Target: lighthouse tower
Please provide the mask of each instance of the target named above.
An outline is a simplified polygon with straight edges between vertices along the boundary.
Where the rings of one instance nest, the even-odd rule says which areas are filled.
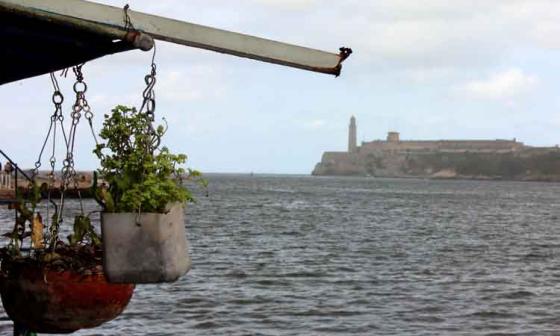
[[[349,130],[348,151],[349,152],[355,152],[357,149],[357,135],[356,124],[356,120],[354,116],[352,116],[350,120]]]

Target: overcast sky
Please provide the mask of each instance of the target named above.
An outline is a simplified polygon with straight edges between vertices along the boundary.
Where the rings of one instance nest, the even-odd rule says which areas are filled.
[[[550,146],[560,143],[560,52],[560,1],[528,0],[437,0],[419,1],[397,0],[378,1],[372,0],[139,0],[130,2],[132,9],[334,52],[343,45],[355,50],[339,78],[158,42],[157,118],[165,117],[171,126],[164,142],[173,150],[189,154],[189,165],[206,172],[309,173],[324,151],[346,150],[348,120],[352,114],[358,119],[358,141],[384,138],[388,130],[400,131],[403,139],[476,139],[515,138],[529,145]],[[47,75],[5,85],[0,88],[0,109],[5,117],[0,135],[1,147],[24,165],[31,167],[40,148],[52,111],[50,82]],[[104,115],[116,104],[138,105],[151,54],[133,51],[92,61],[84,67],[90,103],[96,116],[96,125],[99,130]],[[91,151],[94,143],[83,124],[77,150],[77,169],[91,169],[97,166]],[[68,114],[71,106],[71,77],[60,80],[67,99],[64,111]],[[102,3],[123,7],[128,1],[96,0]],[[48,166],[48,156],[42,164]]]

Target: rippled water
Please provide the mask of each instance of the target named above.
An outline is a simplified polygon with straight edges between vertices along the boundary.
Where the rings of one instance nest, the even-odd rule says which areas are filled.
[[[81,331],[77,335],[426,335],[560,335],[560,329],[560,199],[560,184],[499,182],[403,180],[399,179],[290,177],[280,176],[226,176],[212,175],[209,198],[201,197],[199,203],[188,207],[187,225],[194,268],[176,284],[138,286],[130,305],[121,317],[97,329]],[[9,322],[5,320],[0,330],[9,334]],[[11,214],[4,211],[1,216],[7,224]]]

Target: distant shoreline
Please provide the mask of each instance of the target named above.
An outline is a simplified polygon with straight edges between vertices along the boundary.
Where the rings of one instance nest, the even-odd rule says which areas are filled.
[[[442,172],[430,175],[416,175],[400,174],[390,175],[350,174],[337,174],[337,173],[321,175],[305,173],[283,173],[253,172],[204,172],[203,176],[209,177],[228,176],[251,177],[308,177],[312,178],[325,177],[327,178],[332,177],[346,177],[380,179],[410,179],[433,180],[462,180],[483,181],[526,182],[560,182],[560,175],[544,175],[524,176],[516,178],[509,178],[501,176],[489,176],[481,175],[477,176],[456,174],[449,172]],[[79,185],[79,189],[86,189],[92,186],[93,170],[91,171],[81,171],[77,172],[78,176],[84,176]],[[45,172],[40,172],[38,180],[40,184],[48,181]],[[18,183],[20,187],[27,186],[27,181],[20,175]],[[54,185],[59,185],[60,181],[57,179]],[[26,173],[30,170],[23,169]]]

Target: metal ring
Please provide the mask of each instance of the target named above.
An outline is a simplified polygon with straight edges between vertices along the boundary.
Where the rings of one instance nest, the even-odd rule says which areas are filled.
[[[52,100],[55,105],[59,105],[63,103],[64,99],[64,97],[60,91],[56,91],[53,93]]]
[[[87,84],[85,82],[77,81],[79,82],[75,82],[74,87],[73,85],[74,92],[79,93],[85,93],[87,90]],[[83,85],[82,86],[82,90],[79,89],[79,84]]]

